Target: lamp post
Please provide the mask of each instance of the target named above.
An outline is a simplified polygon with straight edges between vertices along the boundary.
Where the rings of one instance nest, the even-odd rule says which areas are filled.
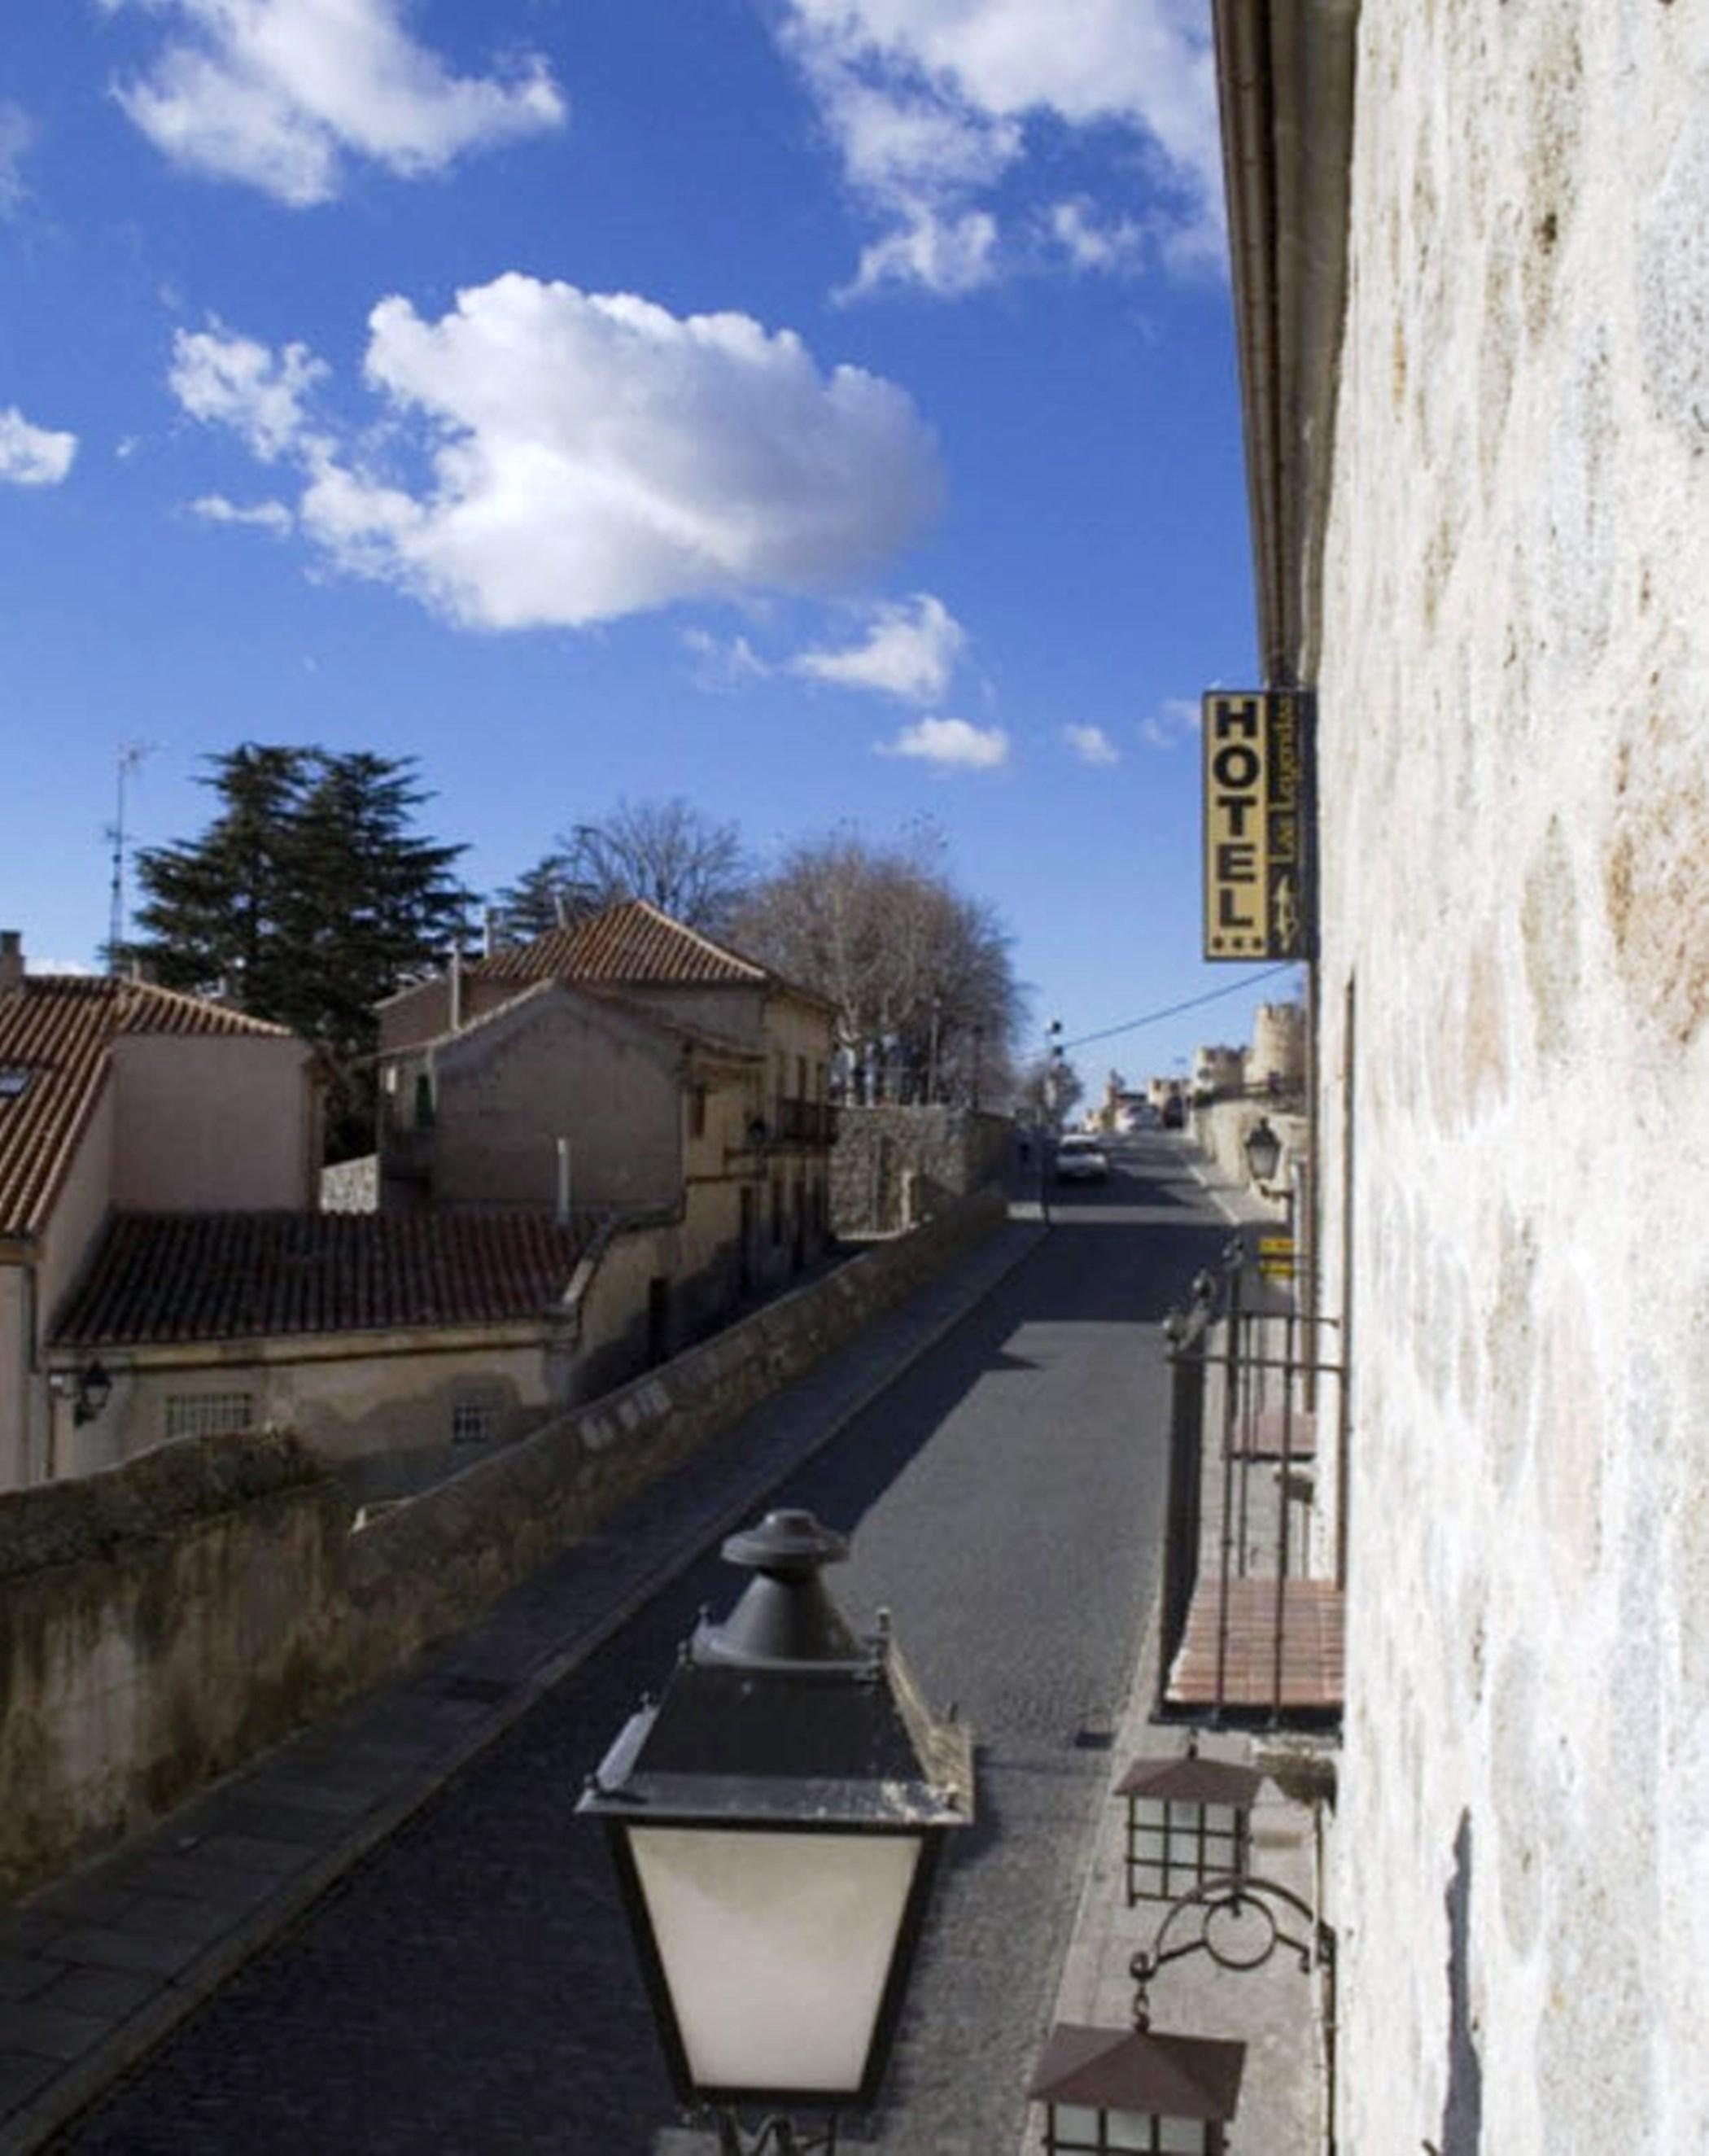
[[[870,2108],[884,2075],[945,1833],[971,1823],[974,1806],[971,1734],[962,1724],[930,1715],[882,1618],[877,1637],[864,1641],[850,1630],[819,1578],[823,1567],[847,1556],[847,1543],[803,1511],[780,1511],[724,1543],[724,1557],[755,1576],[721,1625],[702,1618],[657,1704],[644,1701],[588,1784],[577,1811],[604,1821],[674,2087],[686,2110],[711,2116],[724,2156],[834,2147],[835,2112]],[[742,2106],[803,2107],[831,2114],[819,2138],[808,2139],[781,2110],[743,2143]]]

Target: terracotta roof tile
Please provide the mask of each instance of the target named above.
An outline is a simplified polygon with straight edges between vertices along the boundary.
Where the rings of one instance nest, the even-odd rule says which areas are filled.
[[[635,900],[613,906],[567,928],[550,931],[526,943],[502,949],[470,966],[485,978],[530,980],[547,978],[630,984],[767,984],[774,978],[765,968],[668,916],[645,901]]]
[[[349,1214],[275,1212],[117,1214],[109,1224],[86,1274],[53,1329],[55,1345],[116,1347],[362,1331],[454,1327],[537,1318],[565,1293],[587,1233],[587,1223],[562,1226],[550,1213],[498,1212]]]
[[[71,1152],[105,1082],[113,1040],[124,1034],[255,1034],[288,1038],[288,1029],[254,1019],[216,1003],[145,984],[100,977],[38,975],[0,993],[0,1235],[24,1236],[40,1231]]]

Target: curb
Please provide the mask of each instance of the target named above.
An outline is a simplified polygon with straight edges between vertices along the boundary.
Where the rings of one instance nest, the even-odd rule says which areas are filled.
[[[697,1522],[575,1641],[543,1661],[416,1786],[383,1805],[183,1969],[162,1994],[138,2009],[106,2040],[54,2079],[41,2097],[21,2107],[0,2129],[0,2156],[30,2156],[157,2046],[249,1959],[295,1925],[338,1878],[393,1834],[531,1709],[549,1690],[586,1661],[712,1543],[742,1523],[758,1504],[827,1447],[977,1310],[1030,1258],[1050,1232],[1047,1224],[1010,1222],[1024,1229],[1009,1259],[841,1409],[787,1462],[774,1464]]]

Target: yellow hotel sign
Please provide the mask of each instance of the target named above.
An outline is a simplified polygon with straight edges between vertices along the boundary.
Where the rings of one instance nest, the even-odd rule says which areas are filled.
[[[1205,957],[1211,961],[1296,960],[1309,956],[1306,779],[1309,701],[1306,691],[1209,691],[1203,698]]]

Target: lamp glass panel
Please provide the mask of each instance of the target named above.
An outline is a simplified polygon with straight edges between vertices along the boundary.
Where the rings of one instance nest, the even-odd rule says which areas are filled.
[[[1110,2111],[1106,2115],[1106,2148],[1113,2152],[1140,2152],[1142,2156],[1149,2156],[1157,2145],[1153,2138],[1154,2121],[1152,2116]]]
[[[1088,2107],[1062,2104],[1052,2106],[1055,2146],[1065,2151],[1098,2151],[1101,2146],[1099,2112]]]
[[[860,2088],[921,1847],[917,1836],[731,1830],[697,1827],[631,1827],[629,1839],[693,2082],[697,2087],[854,2093]]]
[[[1156,2146],[1162,2156],[1205,2156],[1209,2145],[1205,2125],[1201,2121],[1164,2118],[1158,2122],[1159,2133]]]

